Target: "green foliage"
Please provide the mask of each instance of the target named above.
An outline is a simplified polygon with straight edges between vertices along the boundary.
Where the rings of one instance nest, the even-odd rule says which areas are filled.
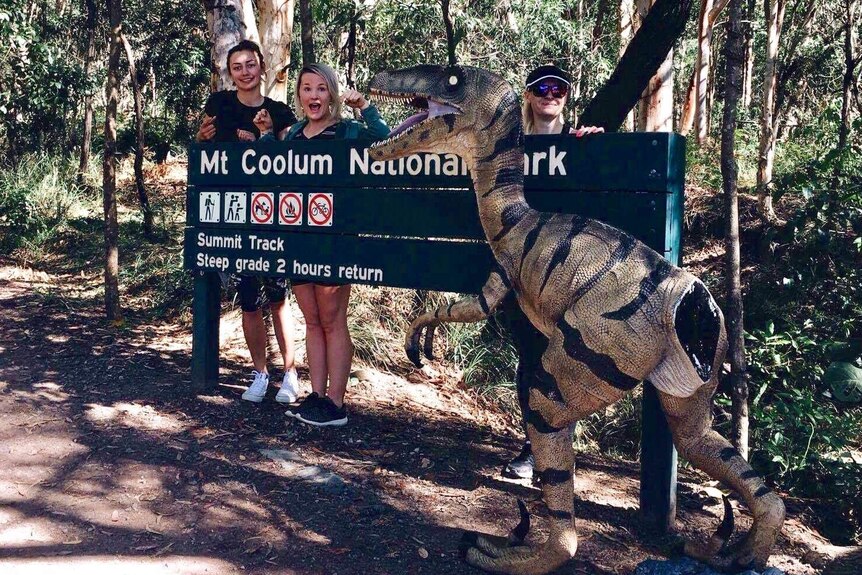
[[[85,189],[76,183],[75,171],[70,164],[61,158],[44,155],[28,155],[21,159],[16,165],[0,170],[0,250],[5,253],[20,247],[36,249],[52,237],[68,220],[74,210],[85,205],[88,201]]]

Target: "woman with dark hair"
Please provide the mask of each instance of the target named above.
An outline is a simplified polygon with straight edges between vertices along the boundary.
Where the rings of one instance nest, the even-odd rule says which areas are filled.
[[[522,118],[525,135],[556,134],[572,134],[578,137],[588,134],[601,133],[605,129],[591,126],[575,129],[565,117],[565,108],[570,87],[569,75],[555,65],[544,65],[536,68],[528,74],[523,95]],[[526,433],[525,413],[527,414],[530,382],[545,375],[541,363],[541,357],[547,347],[547,339],[535,329],[520,309],[512,295],[503,301],[504,319],[512,335],[519,358],[516,375],[516,386],[523,427]],[[520,453],[503,468],[504,477],[528,479],[533,477],[534,460],[530,442],[527,438]]]
[[[260,48],[254,42],[243,40],[229,50],[227,57],[228,71],[237,90],[223,90],[211,94],[205,105],[203,120],[196,136],[198,142],[221,142],[254,141],[271,129],[280,130],[294,123],[296,118],[290,106],[261,95],[261,80],[264,73],[264,63]],[[266,353],[267,333],[261,309],[268,301],[271,309],[276,337],[284,364],[284,377],[275,399],[283,404],[296,401],[298,384],[294,361],[294,348],[291,334],[293,323],[289,308],[285,303],[287,284],[286,279],[240,275],[237,287],[242,311],[242,327],[253,365],[252,382],[242,395],[242,399],[258,403],[262,401],[267,392],[269,381]]]

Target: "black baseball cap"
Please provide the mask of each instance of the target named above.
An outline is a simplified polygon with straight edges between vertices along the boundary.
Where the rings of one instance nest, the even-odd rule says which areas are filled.
[[[529,88],[542,80],[549,79],[554,79],[563,82],[566,86],[570,86],[570,78],[563,70],[556,66],[552,65],[544,65],[536,68],[527,76],[526,83],[526,88]]]

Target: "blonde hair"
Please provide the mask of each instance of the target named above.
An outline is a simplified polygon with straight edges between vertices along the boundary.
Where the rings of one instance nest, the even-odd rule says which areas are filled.
[[[534,126],[534,120],[532,108],[530,103],[525,94],[524,96],[521,110],[522,116],[523,131],[526,136],[532,134]]]
[[[340,120],[342,112],[342,104],[340,96],[340,91],[337,73],[329,65],[318,63],[303,66],[297,77],[294,93],[294,105],[296,112],[300,118],[305,118],[305,113],[302,108],[300,97],[300,88],[302,80],[302,76],[307,73],[315,74],[324,79],[330,94],[330,117]]]

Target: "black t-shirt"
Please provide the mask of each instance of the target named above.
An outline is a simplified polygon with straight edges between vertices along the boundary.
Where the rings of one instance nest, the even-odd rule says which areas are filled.
[[[262,104],[256,107],[247,106],[239,101],[236,91],[229,90],[212,93],[204,106],[204,112],[210,116],[215,116],[216,133],[213,141],[220,142],[227,142],[238,141],[237,130],[240,129],[248,131],[259,137],[260,133],[252,121],[260,109],[267,109],[273,121],[273,133],[277,134],[284,128],[296,122],[296,118],[290,107],[283,103],[265,97]]]

